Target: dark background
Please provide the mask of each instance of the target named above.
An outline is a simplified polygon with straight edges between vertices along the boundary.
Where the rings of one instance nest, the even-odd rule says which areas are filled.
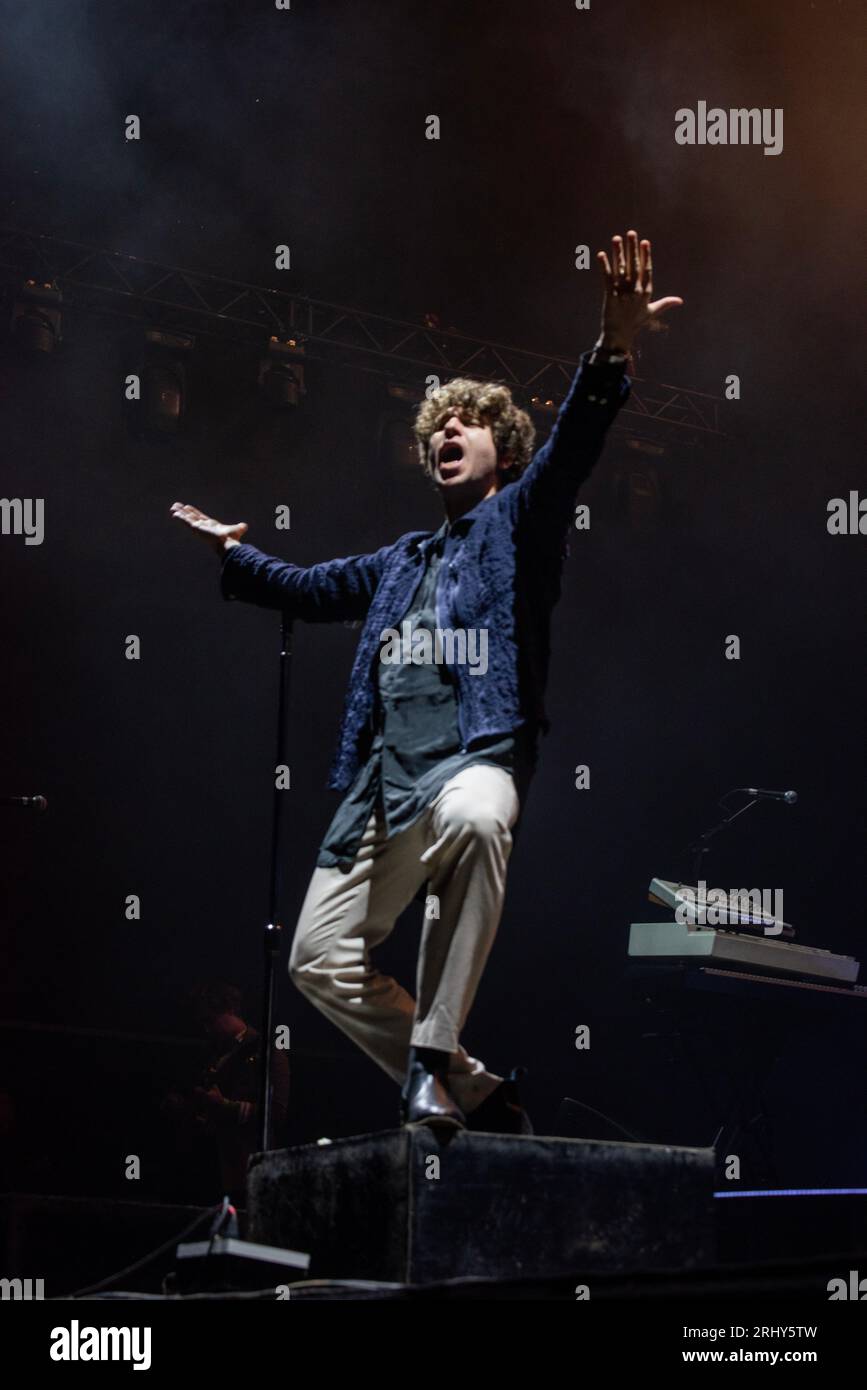
[[[739,375],[742,400],[723,404],[723,441],[636,462],[618,433],[585,491],[593,526],[574,537],[554,629],[549,735],[515,854],[503,924],[463,1040],[495,1070],[524,1062],[536,1128],[551,1133],[560,1097],[571,1095],[653,1142],[710,1143],[723,1115],[740,1009],[719,1005],[713,1036],[684,1049],[665,1042],[624,976],[627,923],[648,917],[648,879],[689,873],[683,847],[716,816],[717,796],[739,783],[798,789],[798,806],[758,805],[714,850],[711,883],[779,887],[802,942],[857,956],[864,952],[864,537],[827,534],[827,501],[862,485],[863,283],[863,10],[851,0],[781,3],[609,0],[579,13],[568,3],[294,3],[288,14],[263,3],[48,4],[2,4],[0,218],[6,225],[420,322],[428,311],[465,333],[574,358],[595,339],[601,294],[596,272],[573,269],[573,246],[600,247],[632,225],[654,241],[657,292],[686,300],[640,349],[639,376],[723,396],[726,376]],[[150,1151],[154,1100],[195,1055],[185,992],[203,974],[235,980],[257,1010],[260,930],[266,915],[277,639],[276,615],[220,601],[215,558],[168,517],[174,499],[250,525],[251,541],[301,563],[376,548],[408,529],[438,525],[437,501],[414,465],[383,448],[384,383],[363,374],[311,364],[303,407],[277,416],[256,397],[250,354],[213,342],[196,351],[185,434],[163,446],[132,440],[122,410],[123,325],[81,314],[65,325],[63,350],[39,372],[6,354],[0,372],[4,495],[46,499],[45,544],[2,537],[3,793],[47,795],[47,815],[4,812],[2,1033],[15,1182],[57,1190],[119,1190],[125,1153]],[[778,1173],[797,1181],[864,1181],[863,1035],[848,1022],[771,1021],[745,1069],[767,1079]],[[283,919],[292,928],[336,796],[323,790],[356,633],[298,625],[293,673],[290,802]],[[293,1028],[293,1139],[355,1133],[396,1123],[394,1086],[291,989],[281,970],[276,1017]],[[784,108],[784,151],[675,145],[674,111],[707,104]],[[420,919],[417,905],[402,918],[379,963],[410,983]],[[274,269],[274,246],[292,246],[292,271]],[[591,790],[573,790],[575,764],[590,764]],[[291,533],[274,531],[276,505],[291,506]],[[169,1192],[155,1158],[142,1187]],[[123,139],[127,114],[141,116],[142,141]],[[142,661],[124,659],[128,633],[142,637]],[[123,916],[128,893],[142,896],[141,922]],[[741,661],[724,660],[724,639],[741,636]],[[573,1047],[580,1023],[591,1024],[590,1052]],[[429,113],[443,123],[438,143],[423,138]]]

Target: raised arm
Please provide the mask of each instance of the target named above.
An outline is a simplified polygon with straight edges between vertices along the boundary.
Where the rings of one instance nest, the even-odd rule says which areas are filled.
[[[287,611],[290,616],[311,622],[345,621],[363,619],[369,607],[391,547],[387,546],[372,554],[351,556],[302,567],[283,561],[240,541],[248,529],[246,523],[224,524],[187,504],[174,503],[171,510],[173,516],[199,535],[222,560],[221,589],[225,599],[237,598],[260,606]]]
[[[567,525],[578,490],[601,453],[608,428],[628,396],[630,387],[624,370],[638,331],[671,307],[683,303],[677,296],[652,301],[652,250],[650,240],[639,241],[636,231],[630,230],[625,238],[614,236],[611,259],[601,250],[597,257],[604,280],[601,332],[593,349],[582,356],[578,370],[548,440],[537,453],[517,485],[519,515],[532,524]]]

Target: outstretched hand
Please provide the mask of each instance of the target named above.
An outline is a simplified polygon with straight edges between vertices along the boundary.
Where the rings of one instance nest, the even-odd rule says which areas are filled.
[[[199,534],[221,555],[230,547],[240,543],[241,538],[248,530],[247,523],[224,524],[208,516],[193,505],[174,502],[170,510],[172,515]]]
[[[631,351],[636,334],[649,323],[673,307],[683,304],[682,298],[672,296],[652,301],[653,278],[651,241],[645,239],[639,242],[637,231],[629,230],[625,241],[620,235],[612,238],[611,261],[603,250],[598,253],[597,258],[603,273],[605,285],[601,333],[598,346],[627,353]]]

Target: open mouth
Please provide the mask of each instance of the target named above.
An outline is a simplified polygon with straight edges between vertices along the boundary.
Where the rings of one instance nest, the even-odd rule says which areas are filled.
[[[441,470],[448,465],[455,465],[460,463],[463,458],[463,448],[459,443],[453,442],[451,443],[445,443],[440,449],[438,461]]]

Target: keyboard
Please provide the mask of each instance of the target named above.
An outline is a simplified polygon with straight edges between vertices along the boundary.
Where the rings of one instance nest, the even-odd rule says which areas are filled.
[[[628,953],[630,957],[689,959],[693,958],[725,964],[750,966],[783,975],[798,975],[854,984],[858,979],[860,963],[854,958],[772,937],[744,934],[721,929],[682,924],[674,921],[632,923],[630,927]]]

